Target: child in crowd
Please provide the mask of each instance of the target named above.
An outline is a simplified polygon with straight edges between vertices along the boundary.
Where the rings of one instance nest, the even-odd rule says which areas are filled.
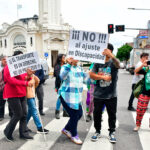
[[[27,69],[27,74],[26,79],[27,81],[31,81],[33,83],[33,87],[29,87],[28,85],[27,90],[27,96],[26,94],[27,98],[28,111],[27,118],[27,123],[28,123],[32,115],[35,124],[37,127],[37,133],[47,133],[50,131],[48,130],[43,128],[41,122],[39,118],[39,115],[36,107],[35,96],[35,89],[38,85],[40,81],[38,77],[33,74],[35,72],[30,69]]]

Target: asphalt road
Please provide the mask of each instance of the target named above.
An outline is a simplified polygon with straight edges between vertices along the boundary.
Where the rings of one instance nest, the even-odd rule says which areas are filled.
[[[117,143],[112,145],[107,138],[108,134],[107,127],[108,129],[107,119],[108,121],[107,113],[105,112],[103,117],[102,132],[102,137],[96,142],[91,142],[90,139],[91,135],[94,133],[93,122],[86,123],[83,117],[79,122],[78,129],[79,135],[81,139],[84,142],[82,146],[73,144],[68,138],[61,134],[61,130],[65,125],[68,119],[61,117],[61,119],[57,120],[54,115],[57,96],[54,90],[54,78],[50,77],[51,78],[45,82],[44,89],[45,93],[44,100],[44,110],[46,114],[45,116],[42,116],[42,121],[45,128],[49,129],[50,133],[44,137],[45,136],[36,133],[36,128],[34,124],[33,120],[30,121],[29,126],[33,131],[32,136],[34,136],[34,140],[28,141],[23,140],[19,139],[18,127],[15,131],[13,135],[15,139],[15,142],[6,142],[3,134],[3,130],[9,120],[7,108],[6,109],[6,113],[4,121],[0,121],[0,150],[28,150],[32,149],[41,150],[78,150],[82,149],[91,150],[95,150],[99,149],[104,150],[149,150],[149,142],[150,138],[148,125],[149,113],[147,112],[143,121],[142,129],[138,133],[132,132],[135,125],[135,116],[136,116],[135,112],[131,112],[127,110],[128,101],[131,91],[131,81],[133,76],[124,70],[119,70],[118,90],[118,101],[117,122],[117,126],[116,133]],[[84,91],[83,96],[83,100],[85,103],[86,95],[86,91]],[[137,101],[135,98],[134,103],[134,107],[136,108]]]

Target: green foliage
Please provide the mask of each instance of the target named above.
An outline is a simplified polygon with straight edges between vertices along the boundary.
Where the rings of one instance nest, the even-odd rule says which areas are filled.
[[[128,60],[130,56],[130,52],[132,49],[132,47],[127,44],[124,45],[119,48],[118,47],[118,51],[116,57],[121,61],[128,61]]]

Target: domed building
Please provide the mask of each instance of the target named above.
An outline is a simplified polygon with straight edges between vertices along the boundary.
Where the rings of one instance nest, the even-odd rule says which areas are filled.
[[[63,21],[60,10],[61,4],[60,0],[39,0],[39,16],[35,15],[33,17],[29,18],[23,18],[16,21],[12,24],[10,25],[6,23],[2,23],[2,29],[0,29],[0,54],[3,54],[7,56],[11,56],[16,50],[20,50],[24,53],[33,51],[37,51],[40,57],[40,58],[45,59],[45,53],[48,57],[46,58],[49,66],[51,69],[54,65],[54,63],[58,54],[62,53],[66,54],[69,38],[69,31],[71,27],[69,24],[63,22]]]

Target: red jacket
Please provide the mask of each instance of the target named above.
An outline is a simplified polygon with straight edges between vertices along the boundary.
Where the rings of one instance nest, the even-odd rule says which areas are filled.
[[[11,77],[10,74],[8,67],[8,66],[9,65],[5,66],[4,71],[4,79],[5,85],[4,89],[3,96],[4,99],[9,98],[22,97],[26,96],[26,87],[28,84],[27,80],[26,82],[25,80],[25,76],[27,75],[26,73],[15,77]]]

